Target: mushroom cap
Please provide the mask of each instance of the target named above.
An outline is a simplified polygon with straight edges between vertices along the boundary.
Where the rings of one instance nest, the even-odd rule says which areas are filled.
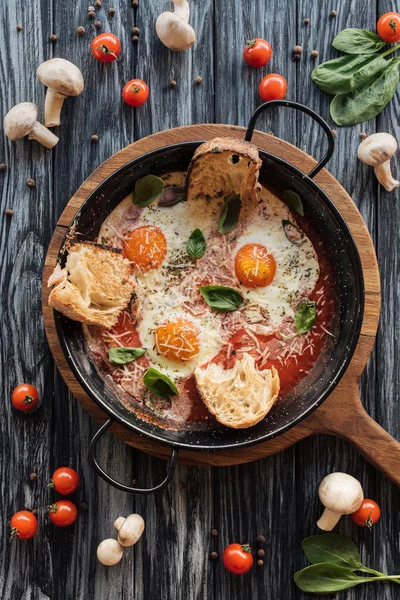
[[[391,134],[385,133],[375,133],[365,138],[359,145],[357,153],[358,158],[363,162],[371,166],[376,167],[389,160],[390,160],[397,150],[398,146],[396,139]]]
[[[156,21],[156,31],[159,38],[165,46],[172,50],[180,51],[188,49],[195,43],[195,33],[192,27],[182,18],[173,12],[165,11],[159,15]]]
[[[82,93],[84,86],[84,81],[81,71],[71,62],[61,58],[54,58],[42,63],[37,70],[37,76],[42,83],[51,89],[65,96],[76,96]]]
[[[99,561],[103,564],[107,566],[112,566],[118,563],[121,559],[123,555],[123,549],[116,539],[109,538],[102,541],[99,545],[97,549],[97,557]]]
[[[325,507],[333,512],[344,514],[349,514],[356,511],[360,506],[364,498],[363,490],[359,481],[350,475],[342,472],[337,472],[327,475],[322,481],[318,490],[319,497],[322,503]]]
[[[4,119],[4,129],[7,137],[13,141],[17,140],[29,134],[37,120],[37,115],[38,109],[36,105],[30,102],[23,102],[14,106],[6,115]]]

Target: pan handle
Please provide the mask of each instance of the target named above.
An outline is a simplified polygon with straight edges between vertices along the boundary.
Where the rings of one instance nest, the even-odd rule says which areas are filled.
[[[308,178],[313,178],[325,165],[330,159],[334,151],[334,147],[335,143],[333,134],[329,126],[324,119],[311,109],[297,102],[284,100],[273,100],[264,103],[257,108],[252,115],[249,122],[245,137],[245,140],[250,142],[254,132],[256,122],[260,114],[265,110],[273,106],[283,106],[302,111],[312,117],[322,128],[326,134],[328,139],[328,149],[326,153],[319,163],[308,173]]]
[[[114,487],[125,492],[144,495],[156,492],[164,488],[171,480],[173,476],[177,461],[178,453],[178,449],[173,448],[167,470],[167,474],[165,478],[161,483],[154,487],[145,489],[132,487],[124,484],[117,481],[107,474],[99,464],[96,457],[96,444],[113,423],[111,418],[104,423],[96,433],[90,443],[88,453],[89,461],[100,477]]]

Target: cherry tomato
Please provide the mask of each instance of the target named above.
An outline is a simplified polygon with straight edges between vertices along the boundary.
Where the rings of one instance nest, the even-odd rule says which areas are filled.
[[[259,87],[259,94],[261,98],[264,102],[272,100],[284,99],[287,89],[287,83],[284,77],[278,74],[269,74],[264,77],[261,81]]]
[[[232,573],[239,575],[243,574],[249,571],[253,564],[253,557],[249,545],[243,545],[236,543],[227,546],[223,553],[223,562],[226,569]]]
[[[400,40],[400,14],[393,12],[389,12],[380,17],[377,23],[377,30],[378,34],[385,42],[392,43],[396,42]]]
[[[36,533],[38,528],[38,524],[37,520],[35,516],[32,512],[23,510],[25,511],[20,511],[14,514],[10,522],[11,530],[11,537],[16,537],[23,540],[29,539],[33,537]]]
[[[121,49],[121,45],[119,40],[114,34],[110,33],[103,33],[93,38],[91,45],[91,52],[95,59],[101,62],[107,63],[112,62],[117,59],[120,53]]]
[[[79,476],[77,472],[73,469],[68,467],[60,467],[54,472],[50,483],[47,487],[53,487],[59,494],[66,495],[73,493],[77,489],[79,482]]]
[[[250,66],[256,68],[264,66],[268,63],[271,58],[272,54],[272,48],[270,44],[265,40],[261,38],[256,38],[251,40],[247,40],[243,55],[245,62]]]
[[[367,527],[371,529],[373,524],[374,524],[380,519],[381,513],[380,508],[376,502],[370,499],[364,499],[359,509],[350,515],[352,519],[359,527]]]
[[[50,519],[53,524],[59,527],[64,527],[72,525],[76,521],[78,514],[77,507],[72,501],[68,500],[59,500],[53,504],[48,507]]]
[[[132,106],[137,107],[141,105],[147,100],[149,93],[149,89],[146,83],[139,79],[133,79],[126,84],[123,89],[122,94],[123,99],[128,105]]]
[[[11,400],[14,407],[19,410],[23,412],[28,412],[32,410],[36,405],[38,401],[39,397],[37,389],[32,385],[23,383],[17,386],[14,390],[12,394]]]

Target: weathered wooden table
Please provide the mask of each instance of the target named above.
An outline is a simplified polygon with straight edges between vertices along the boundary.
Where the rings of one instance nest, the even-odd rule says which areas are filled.
[[[344,442],[330,437],[311,438],[280,454],[249,465],[217,469],[180,466],[170,487],[155,497],[133,497],[108,487],[89,467],[86,456],[88,444],[97,426],[69,394],[54,366],[45,338],[41,315],[41,271],[47,246],[59,214],[76,188],[105,158],[134,140],[160,130],[193,123],[210,122],[245,124],[258,101],[257,87],[262,75],[272,70],[287,76],[289,98],[308,104],[329,120],[328,99],[311,84],[311,49],[319,50],[319,60],[336,55],[330,44],[336,32],[346,26],[373,28],[378,15],[397,8],[394,1],[343,0],[337,3],[306,0],[193,0],[191,21],[198,35],[195,48],[185,53],[172,53],[162,46],[154,32],[155,19],[169,4],[162,0],[140,0],[139,9],[132,9],[131,0],[104,0],[96,15],[104,31],[110,30],[121,38],[123,50],[120,62],[105,66],[92,59],[88,45],[95,34],[94,21],[87,18],[88,0],[1,0],[0,5],[0,112],[2,117],[15,102],[33,101],[42,107],[45,89],[34,74],[41,61],[58,56],[74,61],[84,73],[86,88],[83,96],[65,101],[57,146],[52,152],[27,139],[11,144],[0,131],[0,162],[7,163],[7,173],[0,172],[1,222],[1,345],[2,417],[0,421],[1,476],[0,563],[0,599],[5,600],[114,600],[293,599],[305,598],[292,583],[293,573],[306,564],[300,545],[303,538],[314,533],[321,508],[315,488],[326,473],[338,469],[359,477],[368,496],[378,500],[383,512],[382,520],[371,532],[355,528],[349,519],[343,519],[338,530],[352,537],[361,547],[363,559],[372,567],[393,573],[399,571],[399,491]],[[400,103],[397,97],[373,122],[337,131],[337,151],[328,168],[342,182],[359,206],[376,244],[382,279],[383,305],[378,341],[362,382],[362,396],[370,414],[395,437],[400,438],[398,407],[400,344],[400,206],[398,193],[388,194],[378,187],[372,171],[355,159],[360,132],[388,131],[399,136]],[[55,496],[45,487],[54,468],[66,464],[76,467],[82,477],[77,502],[86,503],[75,526],[57,531],[45,517],[46,507]],[[161,479],[165,468],[163,461],[139,454],[109,434],[101,444],[100,460],[120,481],[135,479],[144,486]],[[138,511],[146,520],[146,535],[118,566],[108,570],[96,561],[96,547],[100,540],[113,534],[114,518]],[[234,577],[225,571],[220,560],[210,561],[211,550],[221,553],[226,542],[253,540],[259,534],[266,536],[264,567],[256,567],[248,576]],[[324,138],[309,119],[288,110],[263,123],[264,128],[318,157]],[[39,510],[40,531],[33,541],[8,544],[8,520],[13,512],[25,507]],[[10,391],[23,380],[38,385],[42,399],[41,409],[28,418],[10,409]],[[242,63],[243,40],[256,35],[270,40],[274,53],[271,65],[261,70],[251,70]],[[134,76],[142,77],[151,87],[147,104],[136,111],[121,102],[121,87]],[[372,584],[343,593],[342,598],[393,600],[400,594],[395,584]],[[292,62],[292,47],[301,43],[304,52],[299,62]],[[131,27],[140,27],[139,43],[133,45]],[[80,24],[87,30],[82,38],[75,34]],[[6,207],[15,210],[12,219],[4,214]],[[28,188],[26,179],[33,178],[37,187]],[[38,473],[37,481],[30,481],[30,472]],[[215,526],[219,536],[212,538],[210,532]],[[110,7],[116,8],[114,17],[107,15]],[[328,17],[332,8],[337,10],[336,18]],[[99,136],[98,143],[91,142],[92,133]],[[194,84],[197,75],[203,78],[201,85]],[[57,42],[48,41],[51,34],[57,35]],[[168,85],[173,78],[177,85],[173,90]]]

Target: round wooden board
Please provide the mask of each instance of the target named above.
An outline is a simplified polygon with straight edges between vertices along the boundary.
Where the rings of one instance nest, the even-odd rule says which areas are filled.
[[[374,465],[400,486],[400,444],[366,414],[359,397],[358,386],[359,378],[366,364],[375,340],[380,310],[380,281],[375,251],[365,223],[351,198],[335,178],[325,168],[314,179],[334,202],[346,221],[356,242],[361,258],[365,283],[365,312],[359,342],[351,362],[343,378],[330,396],[310,417],[280,436],[270,441],[244,449],[214,452],[180,451],[179,460],[187,464],[222,466],[250,462],[275,453],[288,447],[305,437],[317,433],[337,435],[351,442]],[[104,422],[108,417],[86,394],[73,375],[65,359],[56,333],[53,310],[48,306],[47,280],[54,268],[65,233],[77,211],[92,191],[114,171],[138,156],[164,146],[185,141],[205,140],[220,136],[233,136],[244,139],[245,129],[241,127],[213,124],[203,124],[177,128],[155,134],[137,141],[115,154],[96,169],[71,198],[59,220],[49,246],[43,274],[43,313],[48,342],[57,366],[70,390],[86,410],[99,422]],[[287,142],[268,134],[255,131],[252,141],[260,148],[288,161],[307,173],[317,163],[313,158]],[[168,446],[159,444],[131,432],[115,423],[110,430],[127,443],[141,450],[162,458],[168,458],[171,451]]]

